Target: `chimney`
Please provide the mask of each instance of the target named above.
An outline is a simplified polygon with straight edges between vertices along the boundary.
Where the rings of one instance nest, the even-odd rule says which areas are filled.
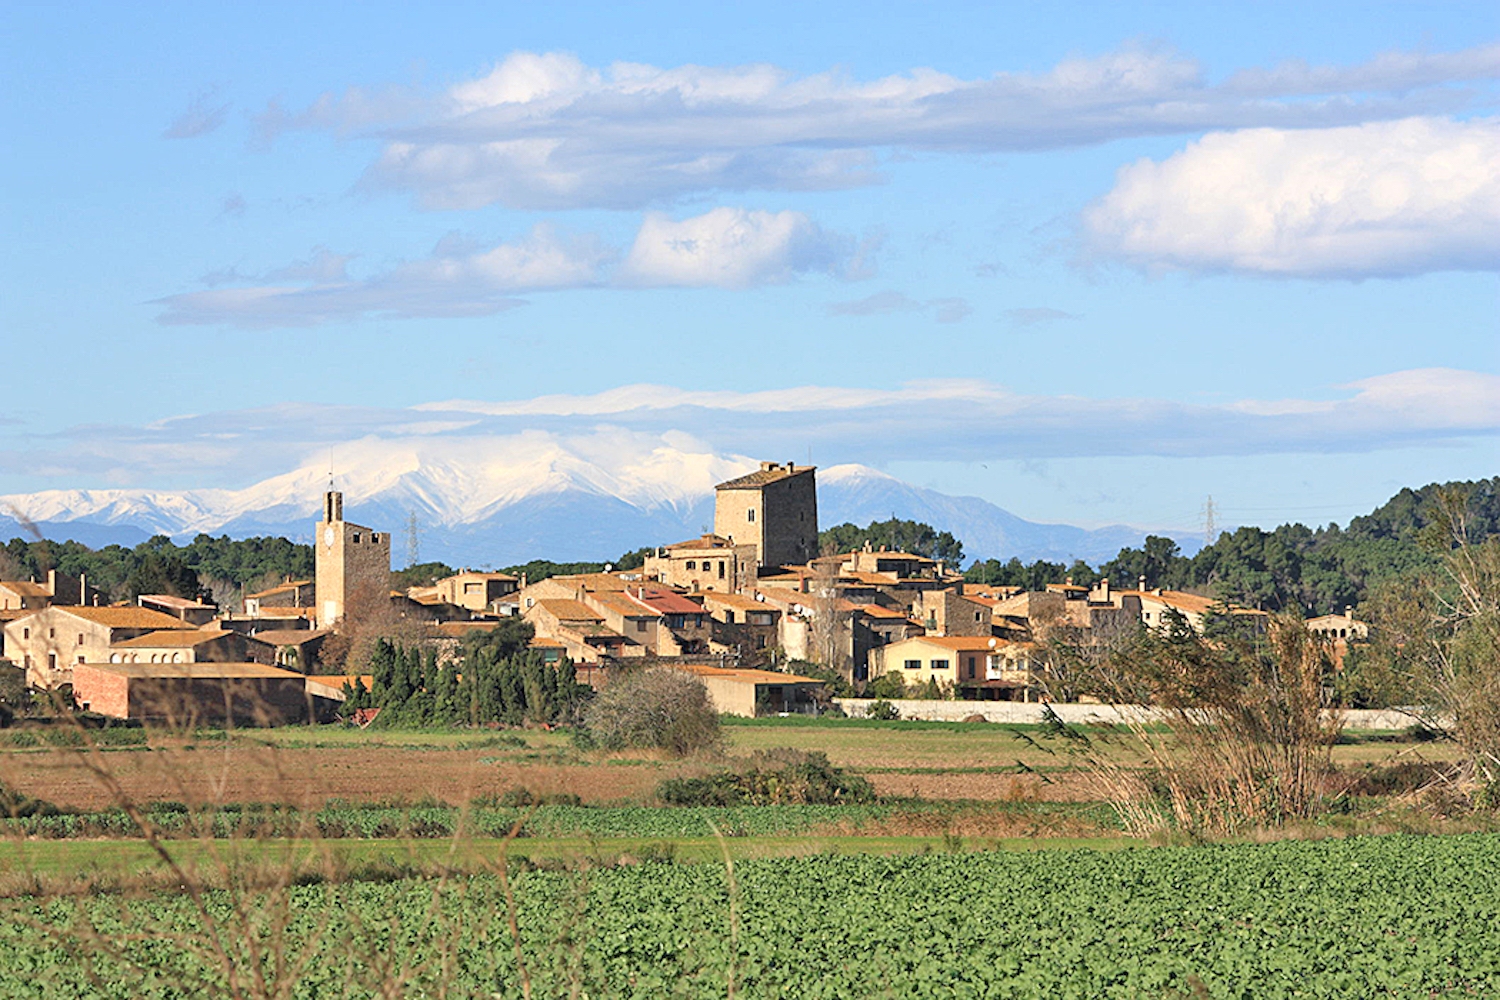
[[[1352,606],[1346,605],[1344,609],[1344,617],[1352,619]]]
[[[1144,593],[1147,589],[1146,584],[1147,583],[1145,575],[1143,574],[1138,577],[1138,590]]]
[[[528,586],[528,575],[524,570],[520,575],[520,588],[523,589]]]
[[[1107,603],[1111,602],[1109,581],[1107,577],[1099,580],[1099,588],[1103,602]]]

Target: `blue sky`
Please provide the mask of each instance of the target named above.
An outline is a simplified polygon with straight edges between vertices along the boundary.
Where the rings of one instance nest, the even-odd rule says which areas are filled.
[[[1347,520],[1407,484],[1500,474],[1500,122],[1500,15],[1493,4],[1016,4],[616,4],[11,6],[5,43],[5,253],[0,315],[11,373],[0,407],[0,494],[53,488],[242,486],[304,463],[343,440],[471,433],[480,413],[487,433],[576,433],[605,424],[731,454],[867,462],[922,485],[983,496],[1031,519],[1188,528],[1209,493],[1231,523]],[[433,404],[464,419],[422,423]]]

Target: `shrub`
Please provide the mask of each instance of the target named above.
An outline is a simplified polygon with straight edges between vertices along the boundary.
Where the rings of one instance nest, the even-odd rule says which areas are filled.
[[[786,804],[815,805],[867,804],[876,801],[873,787],[862,777],[847,774],[840,768],[833,766],[824,753],[771,753],[759,754],[748,767],[725,769],[704,777],[667,779],[658,786],[658,796],[669,805],[698,806],[782,805]]]
[[[901,718],[899,710],[890,702],[882,698],[878,698],[867,708],[866,718],[884,721],[895,721]]]
[[[585,727],[596,744],[604,749],[657,748],[681,755],[718,748],[721,742],[720,721],[703,683],[691,674],[666,667],[650,667],[629,673],[611,681],[589,706],[585,715]]]

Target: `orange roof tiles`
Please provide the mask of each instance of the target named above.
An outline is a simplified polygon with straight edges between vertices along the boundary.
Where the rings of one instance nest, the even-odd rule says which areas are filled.
[[[90,606],[54,606],[51,610],[63,613],[111,628],[172,629],[183,629],[196,630],[196,627],[170,615],[144,608],[125,606],[94,607]]]
[[[537,607],[544,609],[555,617],[562,621],[602,621],[602,617],[591,608],[579,601],[567,599],[545,599],[537,601]]]
[[[211,630],[197,629],[191,630],[173,629],[149,632],[143,635],[113,643],[111,647],[121,649],[158,648],[187,648],[218,640],[237,633],[226,630]],[[258,638],[246,636],[247,639]]]

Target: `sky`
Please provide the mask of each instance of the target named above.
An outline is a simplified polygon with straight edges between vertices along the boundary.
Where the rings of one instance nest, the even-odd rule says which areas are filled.
[[[1032,520],[1194,529],[1211,494],[1224,524],[1348,521],[1406,485],[1500,475],[1500,7],[1475,4],[613,4],[10,5],[0,51],[4,243],[0,263],[0,327],[9,377],[0,400],[0,490],[243,487],[357,442],[566,440],[621,429],[646,446],[875,466],[918,485],[985,498]]]

